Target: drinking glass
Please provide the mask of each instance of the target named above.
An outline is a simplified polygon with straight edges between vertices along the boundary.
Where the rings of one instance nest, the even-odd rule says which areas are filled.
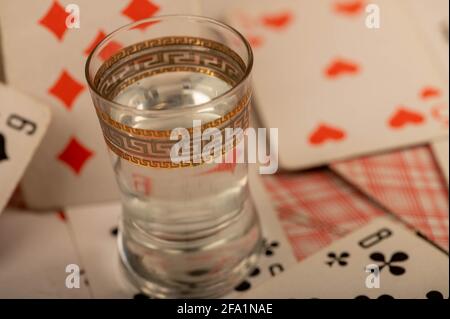
[[[225,128],[239,128],[244,130],[249,124],[251,88],[250,79],[253,59],[250,45],[235,29],[212,19],[190,16],[163,16],[140,21],[123,27],[113,32],[97,45],[86,62],[86,76],[95,108],[109,153],[122,199],[122,213],[118,240],[121,263],[130,281],[143,292],[158,298],[197,298],[222,296],[242,281],[257,261],[262,241],[259,221],[248,190],[248,164],[207,160],[174,161],[170,151],[178,141],[170,138],[173,129],[186,128],[191,141],[185,145],[192,146],[196,140],[193,120],[201,121],[200,132],[216,127],[224,137]],[[236,157],[236,145],[245,141],[223,139],[226,146],[219,155],[221,159]],[[204,146],[208,141],[201,140],[200,146]]]

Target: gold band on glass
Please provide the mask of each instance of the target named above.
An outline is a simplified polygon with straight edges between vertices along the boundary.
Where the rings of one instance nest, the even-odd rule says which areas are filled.
[[[146,41],[132,45],[121,50],[108,59],[99,69],[94,80],[97,91],[105,98],[111,100],[130,85],[144,78],[167,72],[198,72],[219,78],[232,86],[237,85],[245,73],[245,65],[241,58],[233,51],[227,47],[217,42],[200,38],[186,37],[165,37]],[[171,168],[195,166],[202,163],[193,163],[191,147],[191,161],[187,163],[174,163],[170,157],[171,149],[179,140],[170,140],[171,130],[153,130],[130,127],[113,119],[106,111],[108,107],[102,107],[106,102],[96,99],[96,109],[106,143],[113,153],[126,160],[142,166],[161,168]],[[217,128],[222,133],[222,154],[236,145],[239,141],[232,137],[229,141],[225,140],[225,128],[240,129],[245,130],[249,124],[250,89],[248,90],[230,111],[215,120],[201,125],[201,132],[208,128]],[[192,142],[193,134],[193,127],[187,128]],[[209,141],[201,141],[202,146]]]

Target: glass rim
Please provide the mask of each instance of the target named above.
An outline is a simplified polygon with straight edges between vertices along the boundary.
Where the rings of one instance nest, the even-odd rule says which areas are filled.
[[[129,112],[130,111],[138,115],[147,114],[161,115],[171,113],[179,113],[184,111],[193,112],[197,112],[210,107],[212,103],[219,100],[233,95],[250,76],[253,65],[253,53],[250,45],[248,41],[238,30],[231,26],[211,18],[197,15],[189,15],[176,14],[172,15],[162,15],[136,21],[122,26],[107,34],[107,36],[98,43],[96,45],[87,58],[85,65],[85,77],[90,90],[94,93],[96,97],[116,108],[122,110]],[[101,95],[100,93],[94,85],[89,73],[89,69],[91,65],[92,58],[97,52],[101,46],[110,40],[116,35],[126,30],[132,29],[138,25],[145,23],[172,19],[183,19],[201,21],[216,25],[229,31],[238,37],[244,45],[248,58],[244,75],[239,81],[228,90],[222,93],[208,101],[196,105],[164,110],[144,110],[134,109],[127,105],[110,100]]]

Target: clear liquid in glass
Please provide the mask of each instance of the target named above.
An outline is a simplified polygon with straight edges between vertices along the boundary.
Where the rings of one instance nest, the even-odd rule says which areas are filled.
[[[196,298],[220,296],[229,291],[243,279],[256,260],[261,240],[259,221],[248,191],[247,164],[213,163],[186,168],[164,169],[139,166],[123,159],[110,151],[115,173],[123,198],[123,213],[119,243],[123,263],[130,278],[140,289],[154,297],[185,297]],[[229,90],[230,84],[216,77],[196,72],[167,72],[144,78],[128,86],[115,97],[114,101],[138,110],[148,109],[161,110],[184,108],[207,102]],[[116,114],[115,118],[121,123],[135,128],[157,130],[165,130],[180,127],[192,127],[193,114],[171,118],[150,118]],[[211,112],[204,112],[194,117],[205,123],[221,117],[212,107]]]

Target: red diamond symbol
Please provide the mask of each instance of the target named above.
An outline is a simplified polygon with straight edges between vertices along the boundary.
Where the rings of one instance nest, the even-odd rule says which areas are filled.
[[[79,142],[77,140],[75,137],[72,137],[62,152],[58,155],[58,159],[68,165],[78,175],[79,175],[87,160],[95,154],[90,150]]]
[[[102,40],[106,37],[106,34],[101,30],[99,30],[96,36],[89,46],[84,50],[84,54],[87,55],[89,55],[100,42]]]
[[[52,87],[47,91],[51,94],[63,102],[66,107],[70,110],[74,101],[80,93],[84,90],[85,86],[77,81],[65,70],[63,70],[60,75],[59,78]]]
[[[158,10],[159,12],[160,7],[147,0],[131,0],[127,7],[122,11],[122,15],[123,14],[131,19],[131,20],[136,21],[143,19],[148,18],[154,15]],[[149,23],[145,23],[137,27],[143,29],[144,29],[150,25]]]
[[[69,14],[65,11],[64,7],[59,4],[58,1],[54,1],[51,7],[47,12],[44,17],[39,20],[39,24],[45,27],[55,35],[59,41],[61,41],[67,29],[66,24],[66,19]]]
[[[123,46],[119,43],[115,41],[110,41],[100,52],[99,54],[100,58],[104,61],[106,60],[115,53],[119,51],[122,47]],[[89,46],[85,49],[84,54],[89,55],[100,42],[101,41],[106,37],[106,34],[101,30],[99,30],[96,36]]]

